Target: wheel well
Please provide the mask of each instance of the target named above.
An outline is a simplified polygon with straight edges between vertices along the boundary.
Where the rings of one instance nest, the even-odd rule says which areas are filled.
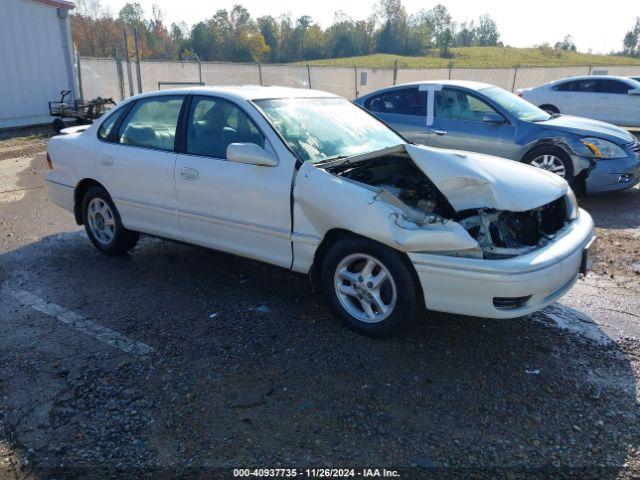
[[[75,189],[74,194],[74,213],[76,222],[78,225],[82,225],[82,201],[84,196],[88,189],[95,186],[103,188],[105,187],[95,180],[89,178],[85,178],[79,182]]]
[[[548,143],[533,147],[523,156],[521,161],[525,163],[535,155],[549,153],[555,153],[566,160],[567,168],[568,170],[567,175],[569,175],[569,181],[573,180],[574,173],[575,175],[574,166],[571,154],[561,145],[553,143]]]
[[[327,231],[324,237],[316,250],[313,263],[309,272],[309,278],[311,285],[314,290],[320,286],[320,267],[327,253],[333,244],[345,237],[351,237],[360,238],[379,243],[369,238],[345,229],[336,228]],[[424,308],[424,292],[418,276],[414,266],[407,254],[396,249],[401,255],[408,267],[421,293],[419,302]]]
[[[523,162],[527,160],[534,155],[546,152],[556,152],[570,160],[571,156],[562,146],[555,144],[548,144],[538,145],[532,148],[523,155],[522,160]]]
[[[353,236],[357,237],[358,235],[350,231],[343,229],[336,228],[327,231],[321,242],[316,249],[313,262],[309,272],[309,277],[312,288],[317,288],[320,283],[320,279],[319,275],[320,271],[320,266],[324,260],[324,258],[332,245],[340,239],[349,236]]]

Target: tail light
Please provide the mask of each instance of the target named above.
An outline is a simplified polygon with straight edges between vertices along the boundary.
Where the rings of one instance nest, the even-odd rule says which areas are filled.
[[[54,169],[53,168],[52,161],[50,156],[48,152],[47,152],[46,156],[46,160],[47,168],[50,170]]]

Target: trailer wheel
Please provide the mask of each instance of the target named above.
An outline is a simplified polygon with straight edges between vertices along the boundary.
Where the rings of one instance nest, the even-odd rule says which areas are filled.
[[[61,118],[57,118],[52,122],[52,126],[56,134],[60,134],[61,130],[65,128],[66,128],[66,126],[64,122]]]

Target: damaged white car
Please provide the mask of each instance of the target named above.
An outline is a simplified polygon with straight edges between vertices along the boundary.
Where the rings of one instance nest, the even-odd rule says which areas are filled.
[[[143,94],[127,99],[86,130],[52,138],[48,146],[46,183],[51,199],[73,213],[99,251],[121,255],[136,246],[138,232],[183,241],[253,258],[310,275],[314,284],[324,291],[335,313],[356,331],[376,337],[390,334],[409,324],[422,309],[493,318],[509,318],[528,314],[560,298],[586,269],[595,230],[590,215],[579,209],[574,196],[564,179],[533,167],[493,157],[411,145],[372,116],[346,100],[324,92],[273,87],[197,88]]]

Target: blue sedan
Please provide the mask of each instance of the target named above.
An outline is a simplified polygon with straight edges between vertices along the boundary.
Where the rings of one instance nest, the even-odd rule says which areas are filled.
[[[548,113],[506,90],[488,84],[465,81],[434,81],[405,84],[373,92],[359,98],[355,102],[392,127],[411,142],[437,147],[485,153],[527,163],[554,172],[579,188],[594,193],[627,189],[640,182],[640,142],[627,131],[611,124],[589,119]]]

